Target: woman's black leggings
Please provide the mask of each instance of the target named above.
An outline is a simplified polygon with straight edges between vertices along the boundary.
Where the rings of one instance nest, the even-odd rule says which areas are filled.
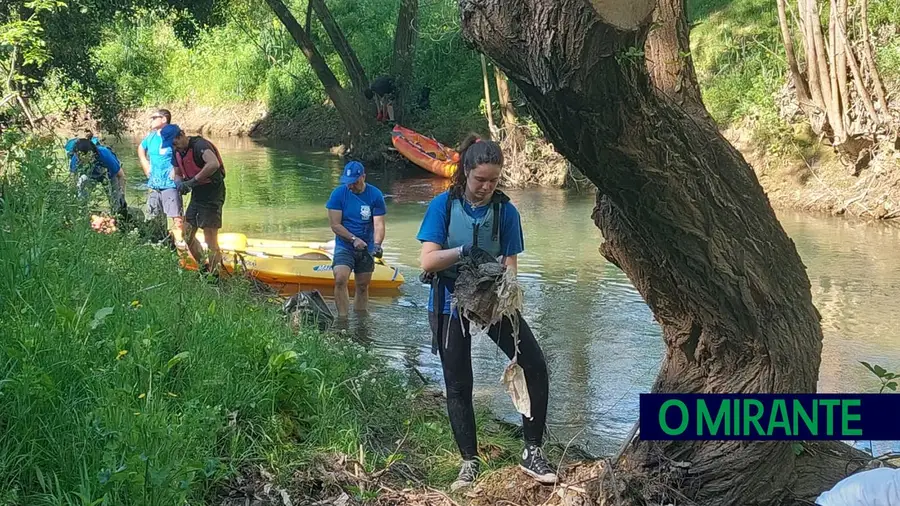
[[[447,393],[447,407],[453,433],[463,458],[469,460],[477,457],[477,443],[473,399],[473,376],[471,354],[471,339],[463,329],[459,316],[453,319],[448,315],[443,315],[440,329],[439,350]],[[523,368],[530,400],[532,419],[523,418],[525,444],[541,445],[545,427],[548,399],[548,376],[545,358],[529,326],[519,313],[519,351],[517,363]],[[488,331],[488,335],[511,360],[515,352],[511,322],[507,317],[502,322],[495,325]],[[435,313],[429,313],[432,328],[438,324]]]

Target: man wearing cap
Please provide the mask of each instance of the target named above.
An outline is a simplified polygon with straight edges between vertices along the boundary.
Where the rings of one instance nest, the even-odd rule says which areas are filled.
[[[331,228],[336,235],[333,263],[333,272],[335,280],[335,301],[339,317],[346,317],[349,312],[349,298],[348,285],[351,272],[355,274],[355,290],[354,309],[359,312],[367,311],[368,301],[368,289],[375,266],[373,256],[380,258],[383,252],[381,247],[385,234],[385,220],[386,208],[383,193],[377,188],[367,182],[364,167],[360,162],[351,161],[344,167],[340,180],[340,186],[334,189],[326,204],[328,211]]]
[[[175,155],[173,144],[174,139],[179,129],[176,125],[170,125],[171,115],[167,109],[159,109],[150,115],[150,131],[140,144],[137,150],[139,160],[145,174],[148,178],[147,184],[150,190],[147,203],[148,213],[148,218],[154,218],[162,214],[173,220],[173,233],[177,242],[182,241],[183,202],[181,193],[177,190],[174,177]]]

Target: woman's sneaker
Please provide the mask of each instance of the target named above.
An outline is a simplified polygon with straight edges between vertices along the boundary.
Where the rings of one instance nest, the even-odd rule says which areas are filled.
[[[523,452],[523,456],[520,467],[524,472],[532,477],[537,481],[543,484],[553,484],[557,483],[558,479],[557,475],[552,469],[545,458],[541,447],[534,445],[527,445]]]
[[[474,483],[479,471],[479,464],[477,460],[464,460],[462,464],[456,481],[452,483],[450,489],[452,493],[462,488],[469,487]]]

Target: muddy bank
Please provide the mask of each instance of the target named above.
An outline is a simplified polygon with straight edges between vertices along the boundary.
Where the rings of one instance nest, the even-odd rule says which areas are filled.
[[[869,163],[858,175],[853,175],[854,169],[843,164],[828,146],[809,139],[807,129],[802,125],[795,126],[793,138],[786,142],[785,153],[771,154],[768,147],[752,140],[752,124],[724,130],[723,135],[740,151],[753,168],[773,207],[778,208],[856,217],[866,220],[888,220],[900,218],[900,153],[890,145],[882,146]]]
[[[216,107],[177,103],[161,105],[172,113],[172,123],[178,124],[188,132],[211,137],[222,137],[231,136],[293,140],[308,146],[318,148],[331,148],[342,143],[342,125],[333,108],[325,106],[309,107],[294,117],[278,116],[270,113],[263,104],[246,104]],[[149,115],[155,108],[143,108],[130,111],[124,116],[125,128],[129,133],[139,135],[146,132]]]

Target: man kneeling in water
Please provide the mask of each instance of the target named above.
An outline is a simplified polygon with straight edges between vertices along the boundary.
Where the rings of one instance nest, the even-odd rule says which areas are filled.
[[[184,231],[184,238],[191,255],[196,262],[201,273],[207,271],[217,275],[222,262],[222,257],[218,242],[218,231],[222,225],[222,211],[226,197],[225,178],[225,168],[217,149],[211,142],[199,136],[188,137],[180,128],[173,141],[176,152],[176,187],[182,194],[193,192],[185,215],[186,223]],[[208,267],[204,265],[202,249],[195,236],[198,228],[203,229],[204,239],[211,254]]]

